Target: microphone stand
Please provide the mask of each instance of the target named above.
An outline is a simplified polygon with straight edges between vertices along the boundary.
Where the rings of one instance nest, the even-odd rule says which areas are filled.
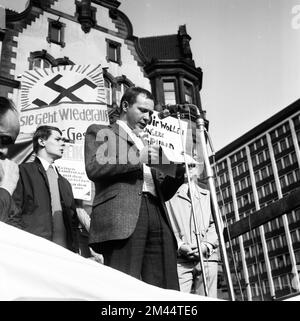
[[[208,290],[206,276],[204,264],[203,254],[201,248],[201,242],[198,221],[197,223],[197,218],[195,213],[195,209],[194,198],[192,194],[190,175],[186,158],[186,155],[184,151],[184,144],[182,134],[180,135],[182,144],[184,159],[185,167],[188,183],[188,189],[190,194],[190,198],[192,207],[192,215],[195,229],[194,233],[196,238],[197,247],[199,255],[199,260],[202,273],[203,284],[205,296],[208,296]],[[181,113],[177,112],[177,116],[180,130],[180,134],[182,131],[180,119],[180,114]]]
[[[201,144],[204,160],[210,190],[212,199],[213,210],[212,212],[216,228],[217,233],[219,238],[220,247],[220,251],[223,263],[223,268],[228,287],[230,300],[234,301],[235,300],[234,296],[234,292],[227,255],[223,233],[223,225],[219,215],[219,209],[217,199],[215,186],[213,177],[214,177],[212,169],[209,160],[206,142],[205,133],[205,123],[198,110],[196,121],[196,129],[199,129],[200,142]]]
[[[217,234],[219,239],[220,248],[220,252],[223,264],[223,270],[227,283],[230,300],[235,301],[234,291],[230,271],[228,259],[225,244],[223,233],[223,226],[219,210],[214,181],[213,171],[210,164],[207,148],[205,133],[205,123],[203,118],[201,115],[197,106],[192,104],[183,104],[185,105],[167,106],[166,107],[171,110],[167,112],[161,112],[163,118],[170,116],[176,112],[179,122],[180,130],[182,133],[180,121],[180,111],[185,112],[191,108],[195,110],[196,116],[196,136],[199,132],[201,148],[203,155],[206,170],[213,208],[212,212]],[[195,226],[195,232],[199,254],[201,268],[202,272],[205,294],[207,297],[207,284],[204,270],[203,257],[200,244],[200,234],[198,230],[198,225],[196,222],[195,209],[193,199],[191,192],[190,177],[186,158],[184,153],[185,166],[186,170],[191,198],[193,219]],[[182,146],[184,147],[182,135],[181,134]],[[211,143],[211,141],[207,132],[207,137]],[[197,143],[197,135],[196,137],[196,145]]]

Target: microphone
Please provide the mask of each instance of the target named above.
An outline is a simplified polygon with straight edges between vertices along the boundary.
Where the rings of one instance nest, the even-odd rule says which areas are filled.
[[[167,117],[172,115],[176,115],[177,113],[181,113],[190,114],[190,113],[194,114],[197,118],[200,117],[201,117],[197,106],[192,104],[178,104],[174,105],[163,105],[164,109],[158,113],[158,117],[161,119],[163,119]]]
[[[159,119],[163,119],[170,116],[171,114],[169,110],[167,109],[166,109],[162,110],[162,111],[158,113],[158,117]]]

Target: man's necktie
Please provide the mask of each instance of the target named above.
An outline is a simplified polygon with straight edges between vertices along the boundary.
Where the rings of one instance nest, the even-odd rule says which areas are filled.
[[[63,220],[61,203],[59,190],[58,183],[58,174],[54,169],[52,165],[50,165],[47,171],[47,176],[49,184],[51,200],[52,213],[53,227],[53,236],[52,241],[66,248],[66,232]]]

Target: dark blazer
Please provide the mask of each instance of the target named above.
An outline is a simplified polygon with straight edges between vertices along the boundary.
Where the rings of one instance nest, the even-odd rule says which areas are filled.
[[[37,158],[32,162],[19,165],[20,177],[15,191],[12,197],[16,205],[16,209],[10,213],[8,223],[36,235],[52,241],[52,218],[51,199],[49,185],[46,172],[39,159]],[[67,234],[67,245],[68,249],[77,252],[78,247],[77,234],[78,221],[72,189],[70,183],[58,173],[58,182],[61,200],[63,219]]]
[[[8,191],[6,189],[2,188],[0,188],[0,221],[6,223],[8,218],[8,215],[10,211],[12,203],[12,198]]]
[[[129,138],[124,130],[116,124],[109,126],[94,125],[89,126],[86,132],[85,145],[85,164],[87,176],[95,183],[95,194],[91,216],[90,237],[89,242],[91,246],[96,243],[112,240],[126,239],[133,233],[138,219],[140,208],[142,195],[143,175],[143,165],[138,161],[139,152],[131,139]],[[155,171],[152,171],[157,194],[165,213],[168,224],[172,228],[165,208],[164,201],[170,199],[183,182],[183,173],[180,174],[180,178],[176,178],[166,177],[161,183],[156,179]],[[128,154],[133,163],[126,161]],[[104,138],[108,135],[108,139]]]

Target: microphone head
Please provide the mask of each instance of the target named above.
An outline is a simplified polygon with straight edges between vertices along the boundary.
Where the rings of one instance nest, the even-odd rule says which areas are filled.
[[[171,115],[170,111],[167,109],[165,109],[160,112],[158,114],[159,119],[163,119]]]

